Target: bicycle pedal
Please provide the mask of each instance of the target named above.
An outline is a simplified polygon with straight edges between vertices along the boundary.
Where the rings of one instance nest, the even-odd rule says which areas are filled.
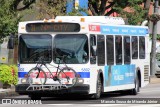
[[[58,81],[59,80],[57,76],[53,77],[54,82],[55,81]]]
[[[67,75],[66,79],[67,77],[67,80],[71,80],[70,79]]]

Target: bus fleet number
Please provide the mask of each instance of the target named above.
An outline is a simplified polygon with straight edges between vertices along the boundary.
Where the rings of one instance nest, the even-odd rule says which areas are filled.
[[[90,68],[82,68],[81,71],[84,72],[89,72],[90,70]]]

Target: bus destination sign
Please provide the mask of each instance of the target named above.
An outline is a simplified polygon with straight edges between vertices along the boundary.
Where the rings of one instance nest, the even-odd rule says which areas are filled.
[[[77,23],[28,23],[26,26],[26,31],[29,32],[79,32],[80,30],[80,25]]]

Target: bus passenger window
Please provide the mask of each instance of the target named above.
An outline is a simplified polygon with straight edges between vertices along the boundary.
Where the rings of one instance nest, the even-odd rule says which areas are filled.
[[[122,37],[121,36],[117,36],[115,39],[115,46],[116,44],[115,48],[117,49],[115,49],[116,53],[115,51],[116,57],[116,64],[122,64]]]
[[[124,64],[129,64],[131,60],[130,55],[130,37],[126,37],[125,35],[124,40]]]
[[[145,38],[143,37],[139,37],[139,58],[141,59],[145,59]]]
[[[138,40],[136,36],[133,36],[131,41],[132,43],[132,59],[137,59],[138,57]]]
[[[90,35],[90,63],[92,64],[96,64],[96,39],[95,35]]]
[[[114,40],[113,36],[109,35],[108,35],[106,39],[106,43],[107,47],[106,45],[107,55],[107,64],[109,65],[113,65],[114,63]]]
[[[98,65],[103,66],[105,63],[105,42],[104,35],[98,35],[97,38],[97,53],[98,61]]]

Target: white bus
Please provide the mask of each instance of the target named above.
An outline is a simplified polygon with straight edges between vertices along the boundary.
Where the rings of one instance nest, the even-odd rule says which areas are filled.
[[[100,16],[60,16],[53,19],[37,21],[32,21],[20,22],[18,30],[19,38],[19,54],[18,63],[19,71],[18,73],[19,77],[19,81],[16,87],[16,92],[23,95],[29,95],[33,99],[39,99],[45,96],[53,96],[57,94],[77,94],[88,95],[95,99],[100,98],[101,92],[122,91],[128,91],[132,94],[136,95],[140,91],[140,87],[144,87],[149,83],[150,67],[150,62],[149,41],[149,36],[148,27],[144,26],[135,26],[125,25],[124,20],[120,18]],[[25,81],[25,76],[31,68],[35,67],[37,61],[40,56],[47,54],[48,58],[44,60],[51,64],[57,65],[57,61],[55,60],[56,54],[54,54],[54,48],[58,48],[65,53],[70,54],[70,58],[67,58],[66,63],[69,67],[73,68],[79,75],[78,82],[74,87],[68,89],[50,90],[37,90],[29,91],[25,90],[30,86]],[[48,78],[46,84],[54,84],[53,80]],[[51,71],[55,72],[57,69],[50,67]]]

